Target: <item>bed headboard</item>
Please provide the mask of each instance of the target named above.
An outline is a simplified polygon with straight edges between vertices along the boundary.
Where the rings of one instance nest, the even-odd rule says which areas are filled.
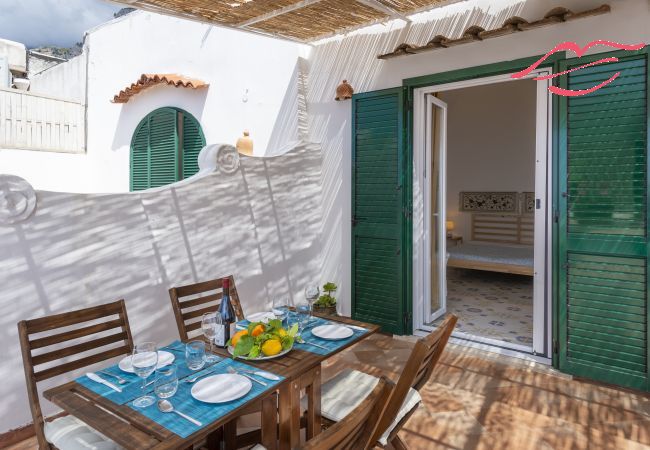
[[[534,241],[534,214],[472,214],[471,231],[471,240],[475,241],[484,242],[510,244],[533,245]]]

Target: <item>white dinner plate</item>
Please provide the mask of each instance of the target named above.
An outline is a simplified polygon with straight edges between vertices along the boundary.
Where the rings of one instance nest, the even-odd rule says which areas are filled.
[[[166,351],[160,350],[158,353],[158,361],[157,368],[161,368],[171,364],[175,359],[175,355],[171,353]],[[132,366],[132,356],[128,356],[119,361],[118,367],[123,371],[129,373],[134,373]]]
[[[268,311],[266,311],[262,312],[254,313],[246,317],[245,319],[252,323],[255,322],[259,322],[268,323],[268,321],[276,318],[274,314],[273,313]]]
[[[321,325],[323,326],[318,326],[312,329],[312,334],[317,337],[322,339],[331,340],[339,340],[348,338],[353,336],[354,332],[348,327],[340,325]]]
[[[207,377],[195,383],[191,390],[192,397],[200,401],[208,403],[224,403],[239,399],[247,394],[252,388],[252,381],[240,374],[227,374],[219,374]]]

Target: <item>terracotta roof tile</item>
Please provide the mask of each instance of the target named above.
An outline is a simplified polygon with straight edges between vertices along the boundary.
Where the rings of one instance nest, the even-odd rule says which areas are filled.
[[[597,8],[575,13],[566,8],[560,7],[554,8],[547,12],[543,18],[536,21],[530,22],[516,16],[512,16],[505,21],[502,27],[494,29],[487,30],[475,25],[466,29],[462,36],[456,39],[451,39],[442,35],[437,35],[427,43],[419,46],[406,43],[402,43],[397,46],[394,51],[378,56],[379,59],[387,59],[403,55],[420,53],[431,50],[435,50],[475,42],[550,25],[597,15],[610,13],[610,6],[605,4]]]
[[[112,100],[113,103],[127,103],[131,97],[148,88],[155,85],[164,84],[176,87],[181,87],[195,89],[207,87],[210,85],[201,80],[176,74],[142,74],[140,78],[134,83],[119,92]]]

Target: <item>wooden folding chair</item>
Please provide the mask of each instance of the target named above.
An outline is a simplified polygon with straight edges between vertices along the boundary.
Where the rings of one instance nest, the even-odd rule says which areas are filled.
[[[393,385],[387,378],[381,377],[368,395],[352,410],[341,420],[308,441],[299,448],[305,450],[319,450],[323,449],[334,450],[366,450],[375,447],[373,437],[380,418],[387,405]],[[250,450],[266,450],[263,446],[258,444]]]
[[[29,400],[37,439],[40,449],[47,449],[73,447],[83,443],[88,444],[105,442],[110,443],[108,439],[84,423],[70,416],[61,417],[49,422],[44,421],[38,394],[37,383],[117,356],[131,354],[133,350],[133,342],[124,301],[120,300],[109,304],[18,322],[18,328]],[[73,360],[69,358],[82,353],[82,357]],[[47,368],[37,369],[45,364]]]
[[[217,311],[221,303],[223,278],[216,279],[183,286],[169,288],[169,293],[175,317],[180,338],[184,341],[201,334],[201,319],[203,314]],[[261,435],[260,429],[256,429],[237,435],[237,421],[236,419],[224,426],[223,437],[226,448],[238,448],[258,442]],[[230,281],[230,298],[237,320],[243,320],[244,316],[237,291],[233,275],[226,276]],[[251,405],[241,416],[261,412],[261,402]]]
[[[373,434],[372,441],[382,448],[389,442],[397,450],[408,448],[398,436],[398,432],[416,410],[421,398],[418,391],[426,384],[441,356],[457,321],[457,316],[449,314],[435,331],[417,341],[405,366],[395,386],[390,395],[387,406],[380,418],[379,423]],[[377,377],[354,370],[347,369],[322,385],[322,413],[325,426],[331,426],[338,420],[338,416],[345,413],[345,407],[341,408],[342,400],[349,405],[364,398],[377,381]]]
[[[183,286],[173,287],[169,289],[169,293],[181,340],[185,340],[189,339],[189,334],[201,328],[201,318],[203,314],[217,311],[221,303],[222,293],[222,282],[223,278],[216,279]],[[243,320],[244,317],[234,280],[234,277],[231,275],[227,277],[230,281],[230,298],[237,320]]]

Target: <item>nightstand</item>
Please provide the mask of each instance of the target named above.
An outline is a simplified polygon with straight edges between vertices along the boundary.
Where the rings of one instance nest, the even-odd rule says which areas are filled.
[[[450,236],[452,237],[447,237],[447,246],[458,246],[462,245],[463,241],[463,240],[462,236]]]

